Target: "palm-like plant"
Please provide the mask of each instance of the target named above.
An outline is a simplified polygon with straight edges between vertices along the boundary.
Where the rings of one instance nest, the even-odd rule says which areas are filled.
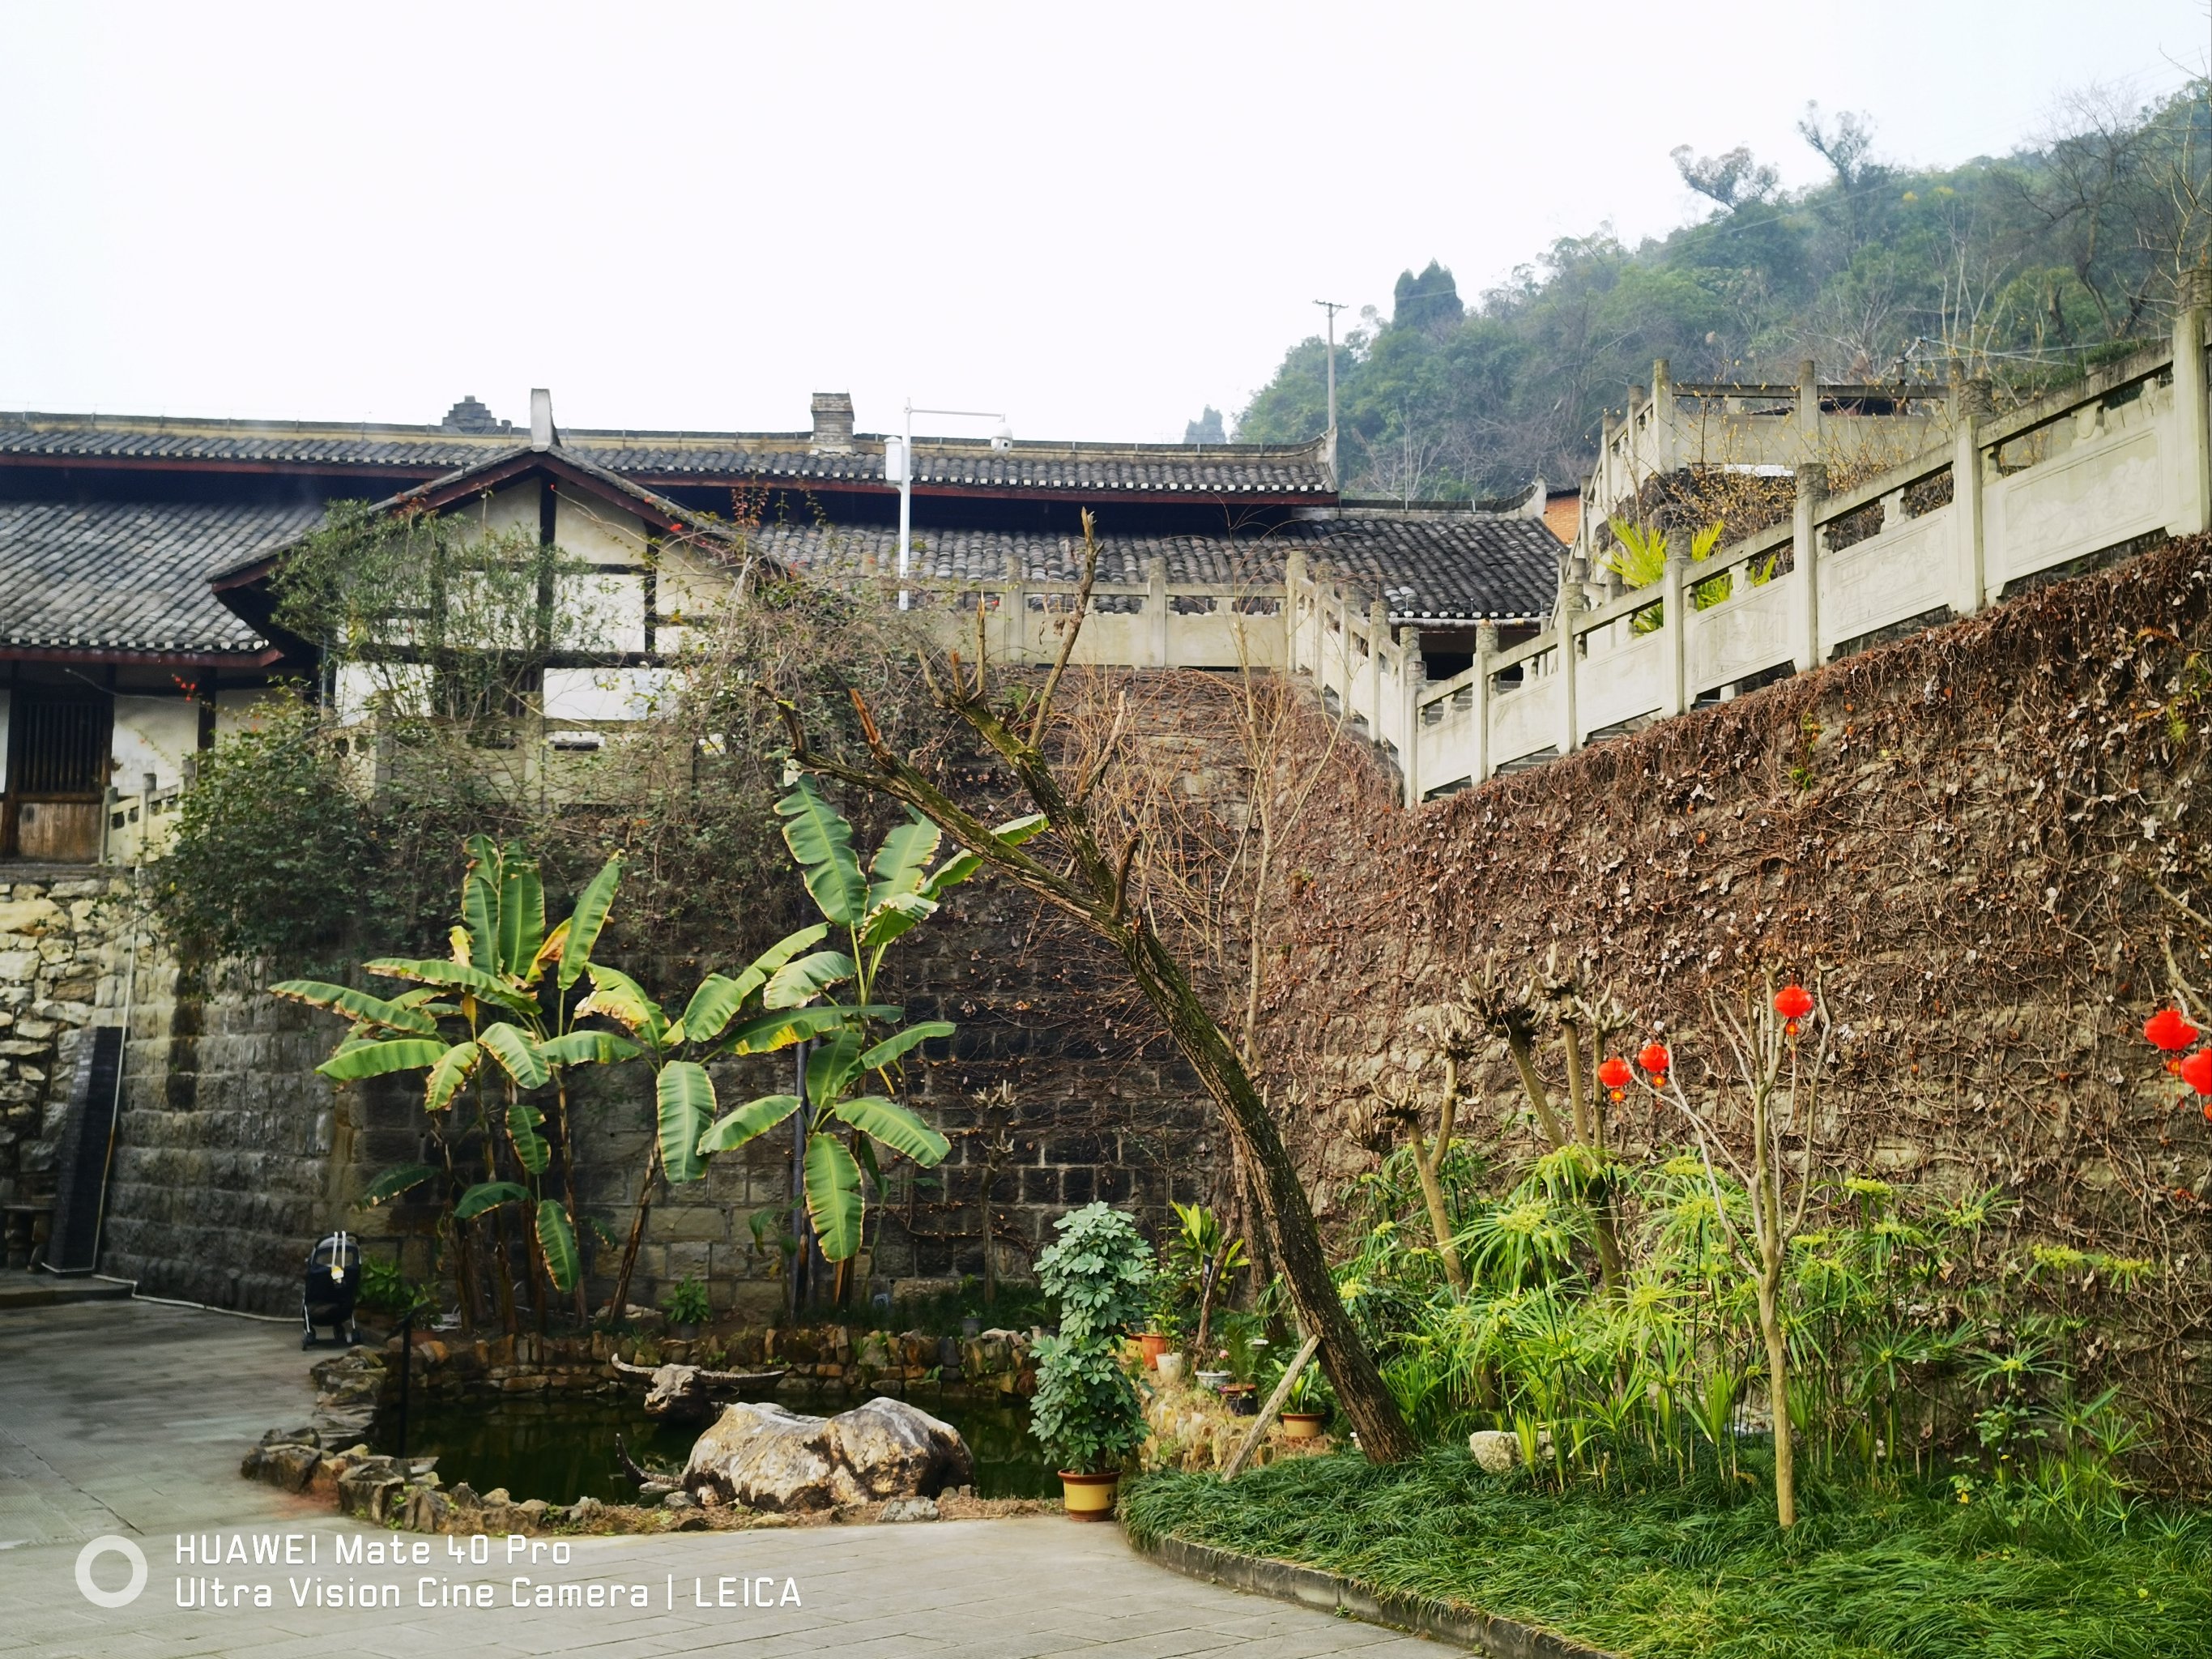
[[[983,860],[963,849],[937,863],[942,831],[915,816],[890,829],[863,869],[849,822],[828,801],[813,776],[801,774],[777,805],[787,846],[823,921],[792,939],[817,945],[837,932],[841,947],[790,953],[763,986],[763,1034],[781,1042],[824,1037],[806,1060],[801,1092],[759,1096],[702,1128],[692,1142],[700,1158],[738,1149],[796,1115],[799,1117],[805,1205],[824,1260],[844,1264],[860,1249],[866,1215],[863,1171],[882,1189],[880,1147],[931,1168],[950,1150],[946,1139],[896,1099],[895,1067],[920,1043],[954,1033],[951,1022],[928,1020],[875,1036],[902,1012],[875,1001],[876,982],[890,946],[938,908],[945,893],[977,872]],[[680,1086],[707,1112],[714,1109],[712,1088],[702,1069],[680,1073]],[[1034,814],[1000,827],[994,834],[1013,846],[1044,828]],[[854,987],[852,1003],[829,1000],[838,987]]]
[[[480,836],[469,838],[459,922],[451,930],[449,958],[381,958],[363,964],[367,973],[414,982],[418,988],[389,999],[320,981],[288,981],[270,988],[273,994],[347,1016],[354,1024],[319,1072],[341,1083],[417,1070],[426,1073],[424,1102],[443,1166],[414,1163],[386,1172],[362,1194],[364,1205],[380,1203],[446,1176],[450,1206],[447,1218],[463,1279],[465,1308],[471,1261],[466,1223],[516,1204],[527,1208],[534,1257],[556,1291],[581,1294],[564,1075],[567,1067],[625,1060],[635,1050],[610,1033],[571,1029],[566,993],[586,969],[620,878],[620,858],[611,859],[584,891],[571,915],[548,931],[542,880],[534,861]],[[544,1191],[555,1160],[536,1095],[553,1086],[556,1133],[562,1150],[559,1199]],[[471,1126],[479,1136],[483,1178],[464,1184],[454,1161],[457,1143]],[[493,1280],[512,1320],[509,1274]],[[500,1168],[502,1146],[511,1166],[506,1176]]]

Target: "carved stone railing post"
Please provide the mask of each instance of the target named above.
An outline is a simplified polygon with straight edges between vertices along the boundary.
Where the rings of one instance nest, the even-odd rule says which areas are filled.
[[[1561,757],[1574,752],[1580,745],[1577,691],[1580,640],[1575,630],[1576,620],[1584,607],[1579,586],[1571,584],[1561,592],[1556,629],[1558,750]]]
[[[1302,596],[1306,582],[1306,561],[1304,553],[1293,550],[1286,556],[1283,605],[1285,634],[1285,674],[1296,672],[1302,665],[1299,635]]]
[[[1959,616],[1976,615],[1984,605],[1988,596],[1984,479],[1980,427],[1988,406],[1986,382],[1959,380],[1952,387],[1954,440],[1952,471],[1955,573],[1952,610]]]
[[[1486,619],[1477,625],[1473,693],[1474,746],[1473,783],[1479,786],[1489,776],[1490,705],[1492,699],[1492,664],[1499,649],[1496,623]]]
[[[1147,592],[1145,602],[1146,615],[1148,619],[1152,665],[1164,669],[1170,665],[1170,630],[1171,617],[1164,558],[1155,556],[1146,562]]]
[[[2212,406],[2209,406],[2205,356],[2208,303],[2212,303],[2212,271],[2200,266],[2184,274],[2172,331],[2172,406],[2177,424],[2172,448],[2170,534],[2177,537],[2198,533],[2212,526]]]
[[[1401,702],[1403,735],[1400,759],[1404,784],[1405,803],[1408,807],[1419,805],[1422,798],[1420,757],[1421,738],[1421,695],[1426,680],[1419,629],[1407,628],[1400,636]]]
[[[1687,687],[1687,639],[1690,624],[1691,595],[1686,576],[1689,561],[1686,533],[1677,532],[1669,537],[1667,558],[1662,574],[1662,626],[1660,714],[1663,716],[1680,714],[1691,705]]]
[[[1383,692],[1383,652],[1389,635],[1388,613],[1385,605],[1379,598],[1370,602],[1367,620],[1369,699],[1371,740],[1380,746],[1387,742]]]
[[[1028,616],[1019,552],[1010,550],[1006,556],[1005,582],[1000,595],[1000,611],[998,650],[1002,661],[1024,660],[1029,654]]]
[[[1798,585],[1792,606],[1792,659],[1797,672],[1806,672],[1819,665],[1822,656],[1819,612],[1820,507],[1827,493],[1827,469],[1824,464],[1810,462],[1799,465],[1796,470],[1796,493],[1792,523],[1794,580]]]

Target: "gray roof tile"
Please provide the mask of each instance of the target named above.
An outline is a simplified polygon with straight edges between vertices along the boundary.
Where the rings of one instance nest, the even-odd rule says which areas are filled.
[[[1163,559],[1170,584],[1279,586],[1288,553],[1301,550],[1316,570],[1333,571],[1364,595],[1384,597],[1394,619],[1404,622],[1537,617],[1549,614],[1556,591],[1561,545],[1538,520],[1465,513],[1399,515],[1360,512],[1291,523],[1263,536],[1240,538],[1174,533],[1127,536],[1101,533],[1101,582],[1142,586],[1152,559]],[[1073,535],[963,527],[917,529],[914,571],[917,580],[999,582],[1016,569],[1025,581],[1072,583],[1080,572],[1080,544]],[[893,526],[769,523],[753,532],[763,550],[794,567],[823,574],[894,568],[897,537]]]
[[[0,500],[0,644],[26,648],[198,653],[258,653],[267,642],[217,599],[207,586],[210,575],[302,533],[321,520],[320,507],[155,503],[83,503]]]
[[[518,441],[512,429],[473,434],[453,427],[203,420],[0,412],[0,457],[27,462],[51,460],[319,467],[416,475],[470,467]],[[1010,447],[917,436],[915,459],[917,487],[1212,495],[1325,496],[1332,492],[1315,446],[1200,446],[1019,442]],[[849,453],[813,452],[805,434],[659,433],[562,428],[561,445],[612,471],[666,483],[750,482],[775,485],[886,489],[882,437],[861,435]]]

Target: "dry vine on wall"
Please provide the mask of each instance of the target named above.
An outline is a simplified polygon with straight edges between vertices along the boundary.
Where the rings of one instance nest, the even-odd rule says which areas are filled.
[[[2008,1246],[2016,1262],[2037,1243],[2156,1261],[2158,1273],[2126,1302],[2109,1346],[2086,1357],[2154,1414],[2172,1478],[2198,1483],[2212,1468],[2211,1127],[2140,1037],[2145,1014],[2178,994],[2202,1021],[2212,981],[2212,823],[2203,784],[2212,740],[2204,653],[2212,649],[2212,540],[2165,544],[2123,568],[2048,586],[1992,611],[1409,813],[1333,825],[1348,852],[1306,888],[1266,1018],[1269,1074],[1289,1083],[1281,1103],[1318,1185],[1357,1172],[1391,1131],[1376,1115],[1393,1081],[1429,1068],[1437,1013],[1474,965],[1493,955],[1534,963],[1557,945],[1689,1057],[1711,1049],[1705,1001],[1766,967],[1819,978],[1838,1024],[1828,1151],[1868,1171],[1952,1193],[1996,1184],[2018,1202]],[[1674,1125],[1624,1123],[1632,1151],[1678,1143]],[[1492,1103],[1513,1097],[1502,1067],[1474,1081]],[[1508,1119],[1499,1137],[1526,1147],[1526,1127]]]

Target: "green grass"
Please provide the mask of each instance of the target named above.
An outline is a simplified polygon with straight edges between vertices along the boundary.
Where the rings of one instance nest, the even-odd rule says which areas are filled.
[[[2008,1518],[1981,1500],[1966,1506],[1928,1492],[1882,1496],[1839,1489],[1803,1493],[1798,1526],[1782,1534],[1767,1492],[1747,1481],[1623,1496],[1588,1488],[1540,1492],[1523,1476],[1489,1478],[1455,1449],[1387,1468],[1346,1455],[1287,1461],[1223,1486],[1212,1475],[1158,1474],[1134,1484],[1121,1498],[1122,1519],[1139,1541],[1164,1535],[1318,1567],[1539,1626],[1638,1659],[1695,1655],[1741,1659],[2179,1659],[2212,1653],[2212,1520],[2142,1510],[2124,1524]]]

